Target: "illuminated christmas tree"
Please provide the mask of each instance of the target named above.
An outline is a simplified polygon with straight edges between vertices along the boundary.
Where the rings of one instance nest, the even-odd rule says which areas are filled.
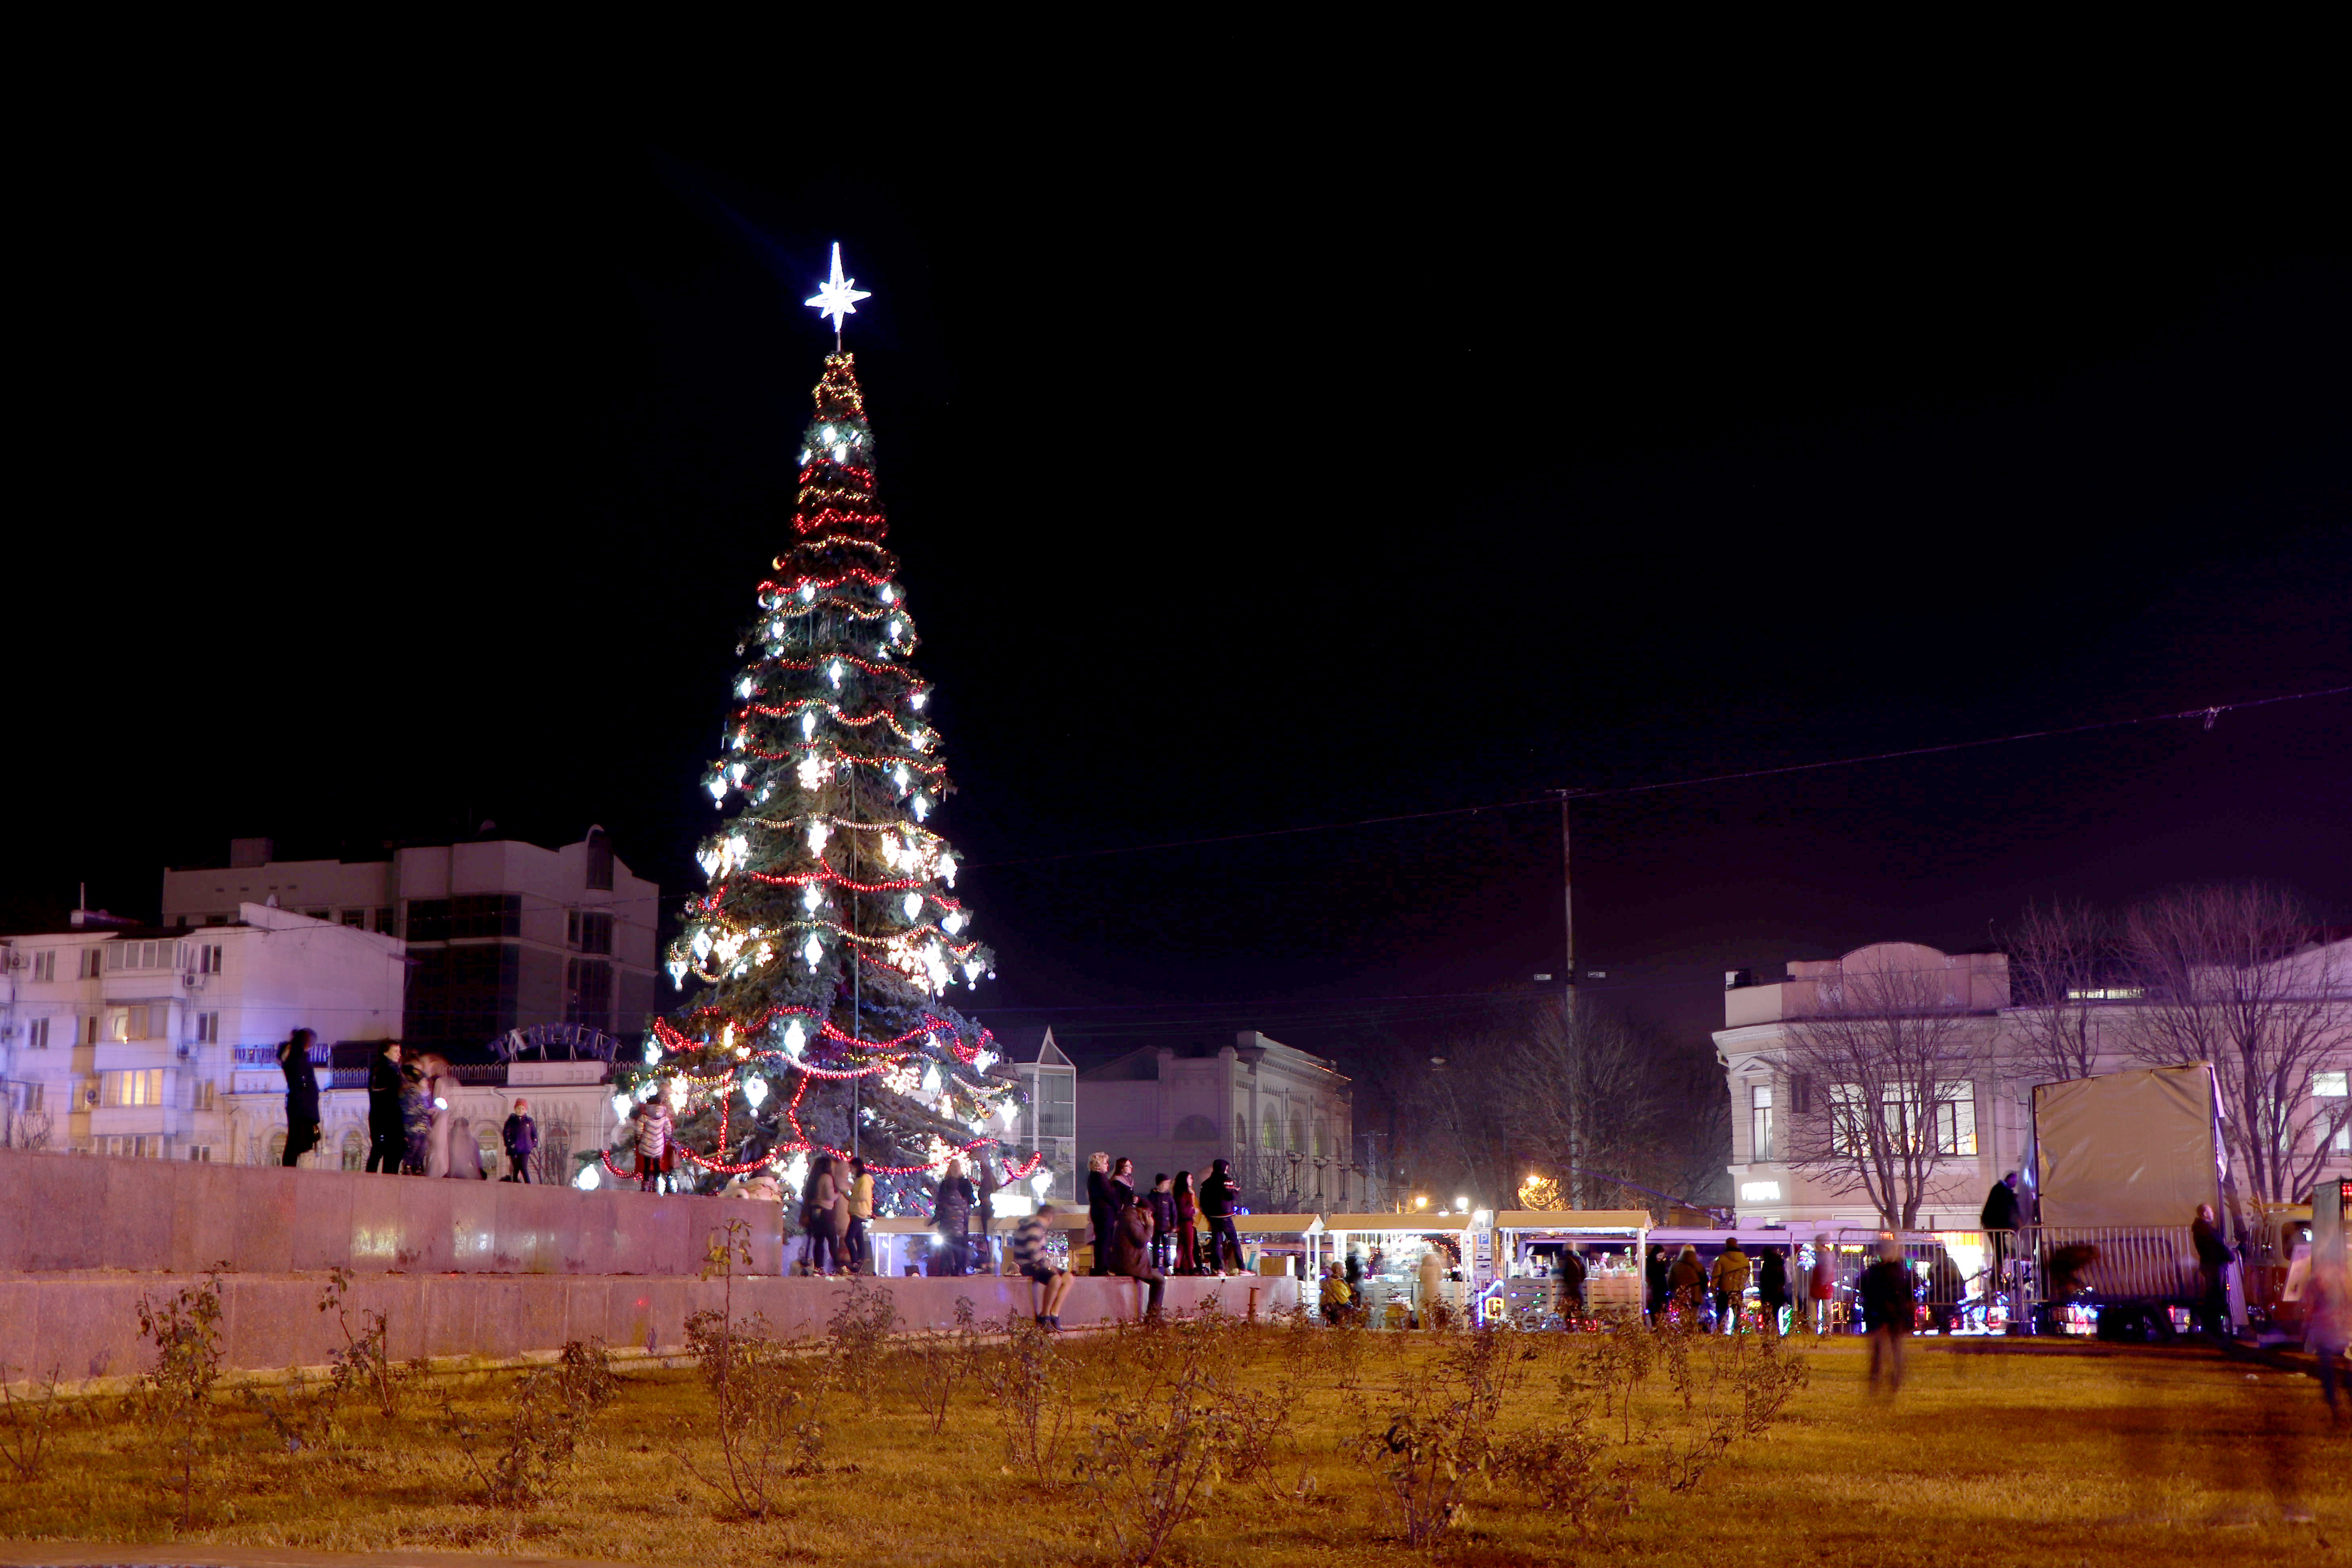
[[[698,852],[709,886],[689,902],[667,965],[673,983],[695,990],[674,1019],[656,1021],[644,1064],[625,1073],[620,1092],[640,1100],[667,1095],[677,1118],[681,1152],[703,1180],[772,1168],[796,1191],[813,1152],[861,1153],[877,1177],[883,1212],[912,1205],[925,1179],[958,1153],[986,1159],[1011,1124],[1017,1089],[995,1073],[992,1037],[942,999],[990,973],[992,954],[970,937],[970,917],[954,895],[956,857],[930,823],[951,789],[927,709],[931,691],[910,662],[918,636],[875,494],[874,442],[853,361],[837,339],[814,391],[814,411],[802,445],[793,541],[760,588],[720,757],[703,782],[725,819]],[[837,324],[865,295],[842,276],[837,245],[831,279],[810,302]],[[1031,1175],[1035,1160],[998,1171],[1011,1180]]]

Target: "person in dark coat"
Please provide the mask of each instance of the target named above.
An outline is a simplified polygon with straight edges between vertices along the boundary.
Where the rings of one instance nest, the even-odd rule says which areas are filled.
[[[1147,1283],[1149,1295],[1145,1316],[1157,1317],[1161,1311],[1165,1275],[1154,1266],[1151,1255],[1152,1223],[1149,1206],[1140,1195],[1133,1197],[1115,1229],[1113,1273]]]
[[[512,1111],[502,1125],[502,1140],[511,1166],[505,1181],[529,1184],[531,1180],[530,1160],[538,1142],[534,1119],[529,1113],[528,1100],[519,1099],[514,1101]]]
[[[1151,1254],[1153,1266],[1164,1274],[1171,1270],[1176,1225],[1175,1203],[1170,1176],[1162,1173],[1155,1175],[1152,1187],[1146,1199],[1152,1220]]]
[[[2015,1236],[2021,1218],[2021,1206],[2016,1189],[2018,1173],[2011,1171],[1991,1187],[1979,1221],[1987,1234],[1992,1257],[1987,1289],[1988,1297],[1998,1294],[2005,1280],[2007,1261],[2014,1254]]]
[[[285,1079],[288,1135],[280,1164],[289,1168],[297,1165],[301,1156],[318,1145],[320,1131],[320,1092],[315,1069],[310,1053],[315,1032],[299,1027],[277,1049]]]
[[[1780,1331],[1780,1313],[1790,1304],[1790,1286],[1785,1249],[1768,1246],[1759,1250],[1757,1285],[1766,1334],[1777,1338]]]
[[[2227,1268],[2233,1256],[2221,1233],[2212,1206],[2200,1204],[2190,1229],[2200,1271],[2200,1297],[2196,1314],[2201,1330],[2218,1340],[2228,1337]]]
[[[1111,1163],[1106,1152],[1095,1152],[1089,1155],[1087,1185],[1092,1240],[1091,1276],[1107,1278],[1111,1272],[1114,1233],[1118,1216],[1109,1174]]]
[[[1570,1246],[1563,1247],[1559,1255],[1557,1274],[1557,1309],[1564,1326],[1571,1327],[1583,1316],[1584,1290],[1589,1270],[1580,1254]]]
[[[967,1274],[970,1215],[978,1200],[972,1183],[964,1175],[961,1161],[950,1159],[939,1183],[932,1221],[945,1240],[941,1251],[947,1275],[960,1277]]]
[[[1890,1397],[1899,1391],[1905,1370],[1905,1352],[1914,1325],[1915,1305],[1910,1271],[1904,1259],[1900,1243],[1889,1235],[1880,1238],[1878,1259],[1863,1271],[1855,1288],[1871,1348],[1869,1386],[1874,1394],[1884,1379],[1885,1391]]]
[[[426,1172],[434,1108],[429,1056],[418,1056],[404,1061],[400,1066],[401,1082],[399,1098],[404,1143],[402,1166],[404,1173],[423,1175]]]
[[[1653,1244],[1644,1268],[1648,1310],[1654,1323],[1662,1323],[1668,1303],[1670,1263],[1664,1246]]]
[[[1225,1248],[1231,1245],[1234,1272],[1245,1272],[1246,1263],[1233,1216],[1240,1194],[1229,1176],[1229,1162],[1221,1157],[1213,1162],[1211,1174],[1202,1182],[1200,1194],[1200,1212],[1210,1223],[1210,1272],[1223,1275]]]
[[[367,1173],[399,1173],[404,1162],[405,1141],[402,1100],[404,1088],[401,1068],[402,1047],[397,1041],[384,1041],[371,1064],[368,1079],[370,1152],[365,1167]]]
[[[1678,1312],[1681,1324],[1686,1329],[1698,1329],[1701,1310],[1709,1284],[1709,1269],[1700,1259],[1695,1246],[1686,1244],[1682,1248],[1667,1275],[1666,1283],[1671,1307]]]

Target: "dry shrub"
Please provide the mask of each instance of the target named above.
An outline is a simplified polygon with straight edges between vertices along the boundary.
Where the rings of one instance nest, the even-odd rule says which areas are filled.
[[[136,1308],[142,1337],[155,1344],[157,1363],[139,1379],[131,1399],[141,1421],[164,1443],[180,1505],[178,1527],[186,1530],[193,1523],[194,1498],[199,1471],[214,1445],[215,1390],[222,1363],[220,1278],[225,1263],[208,1271],[201,1284],[184,1288],[158,1303],[142,1295]]]
[[[982,1359],[978,1372],[982,1387],[1002,1413],[1008,1464],[1029,1469],[1040,1481],[1048,1479],[1073,1420],[1072,1399],[1076,1370],[1048,1331],[1014,1314],[1004,1321],[1004,1341],[994,1354]]]
[[[57,1392],[60,1368],[54,1366],[32,1397],[18,1398],[5,1380],[10,1367],[0,1364],[0,1456],[21,1484],[38,1480],[58,1407]]]
[[[442,1413],[462,1460],[484,1489],[484,1501],[501,1509],[522,1511],[552,1496],[572,1462],[592,1420],[618,1393],[618,1382],[602,1342],[568,1342],[556,1362],[517,1378],[502,1427],[479,1427],[443,1396]]]

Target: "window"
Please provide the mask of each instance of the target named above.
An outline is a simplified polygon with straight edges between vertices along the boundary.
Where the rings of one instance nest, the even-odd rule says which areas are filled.
[[[1849,1083],[1832,1083],[1827,1086],[1832,1152],[1849,1157],[1862,1152],[1867,1143],[1862,1086]]]
[[[100,1023],[100,1019],[95,1015],[89,1015],[86,1020],[85,1032],[85,1043],[90,1045],[98,1043]]]
[[[143,942],[118,941],[105,945],[105,967],[108,971],[168,969],[178,967],[180,944],[177,941]]]
[[[219,1014],[215,1011],[196,1015],[194,1037],[195,1042],[204,1044],[217,1043],[219,1037],[218,1029]]]
[[[364,909],[345,909],[341,911],[340,922],[342,926],[362,930],[366,930],[368,911]]]
[[[200,944],[196,951],[196,972],[203,974],[216,974],[224,972],[224,948],[219,944]]]
[[[142,1005],[111,1010],[107,1016],[107,1038],[120,1043],[149,1038],[148,1032],[151,1008]],[[158,1007],[152,1010],[159,1016],[163,1013],[163,1008]]]
[[[53,982],[56,977],[56,949],[44,949],[33,953],[31,979],[37,982]]]
[[[480,937],[520,936],[520,894],[475,894],[446,900],[412,900],[408,906],[408,941],[426,942]]]
[[[2352,1072],[2337,1070],[2313,1073],[2310,1091],[2315,1100],[2337,1101],[2332,1105],[2322,1105],[2315,1108],[2323,1132],[2331,1120],[2335,1124],[2335,1131],[2327,1142],[2330,1152],[2339,1154],[2352,1154],[2352,1121],[2346,1120],[2352,1108],[2343,1103],[2352,1092]]]
[[[205,925],[210,926],[221,926],[230,924],[232,917],[226,913],[215,913],[205,916]],[[205,1152],[207,1159],[209,1155],[208,1149]]]
[[[196,1083],[192,1098],[191,1109],[199,1111],[210,1111],[215,1108],[216,1084],[208,1079]]]
[[[1040,1136],[1064,1138],[1075,1136],[1074,1077],[1061,1072],[1041,1073],[1037,1079],[1038,1106],[1037,1110],[1038,1130]]]
[[[106,962],[106,949],[93,946],[80,950],[77,968],[77,979],[100,978]]]
[[[27,1045],[29,1048],[45,1049],[48,1047],[50,1021],[47,1017],[32,1019],[27,1026]]]
[[[1935,1152],[1939,1155],[1973,1156],[1977,1154],[1976,1108],[1972,1084],[1939,1082],[1936,1087],[1937,1102],[1935,1108]]]
[[[346,1133],[341,1143],[341,1168],[347,1172],[361,1172],[364,1166],[367,1151],[367,1142],[359,1131],[352,1131]]]
[[[327,908],[310,908],[300,911],[308,918],[327,922],[331,917],[331,910]]]
[[[582,952],[608,955],[612,952],[613,916],[609,912],[574,910],[570,912],[568,936],[570,945]]]
[[[103,1103],[110,1107],[154,1107],[163,1104],[163,1068],[148,1068],[122,1071],[110,1071],[101,1075]]]
[[[394,931],[394,908],[390,906],[375,908],[373,929],[376,933],[391,935]]]
[[[213,1152],[210,1146],[189,1146],[185,1158],[191,1162],[211,1163]]]
[[[613,966],[600,960],[573,958],[568,962],[565,1022],[583,1025],[600,1031],[610,1031],[612,1020]]]
[[[1750,1162],[1770,1162],[1777,1159],[1773,1120],[1774,1109],[1772,1086],[1769,1083],[1753,1086],[1750,1090],[1751,1113]]]

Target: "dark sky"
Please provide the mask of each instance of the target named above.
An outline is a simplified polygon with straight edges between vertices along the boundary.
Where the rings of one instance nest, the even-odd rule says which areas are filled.
[[[875,420],[883,487],[960,795],[945,816],[1003,976],[974,1005],[992,1022],[1048,1017],[1090,1052],[1165,1026],[1244,1027],[1335,1050],[1365,1028],[1438,1032],[1559,961],[1558,811],[1543,806],[1144,854],[1038,858],[1447,808],[2041,730],[2352,684],[2352,276],[2323,202],[2165,144],[2003,153],[1958,140],[1823,155],[1750,127],[1704,150],[1528,133],[1469,152],[1324,137],[964,134],[822,159],[789,117],[620,135],[454,125],[445,136],[170,139],[109,179],[46,186],[39,536],[8,603],[16,665],[9,924],[91,901],[152,915],[163,865],[201,863],[242,834],[328,855],[473,824],[558,843],[601,821],[636,869],[685,889],[739,626],[789,517],[793,456],[828,334],[803,306],[836,237],[869,300],[849,327]],[[2176,722],[1579,805],[1579,942],[1615,998],[1693,1036],[1719,1016],[1720,973],[1897,937],[1970,948],[2032,895],[2126,899],[2186,878],[2277,877],[2352,920],[2352,697]]]

